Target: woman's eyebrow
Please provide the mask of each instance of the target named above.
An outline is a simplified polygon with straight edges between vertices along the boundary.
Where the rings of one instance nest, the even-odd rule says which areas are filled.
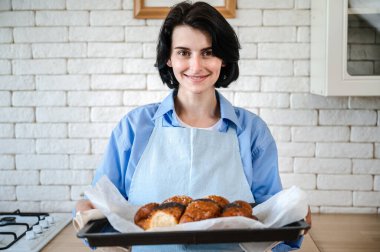
[[[191,49],[186,47],[178,46],[179,47],[174,47],[174,49],[191,50]],[[212,47],[205,47],[207,48],[202,48],[201,51],[210,50],[212,50]]]

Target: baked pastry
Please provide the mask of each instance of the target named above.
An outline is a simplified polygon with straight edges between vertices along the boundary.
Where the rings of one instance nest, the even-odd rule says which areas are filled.
[[[154,208],[158,207],[160,205],[157,203],[148,203],[139,208],[134,217],[134,220],[135,224],[139,226],[145,230],[147,229],[147,225],[146,221],[147,219],[150,215]]]
[[[225,206],[222,212],[221,217],[241,216],[242,216],[258,220],[257,217],[252,214],[252,208],[250,204],[246,202],[241,200],[237,200]]]
[[[199,199],[191,202],[187,207],[180,220],[180,223],[184,223],[203,220],[213,218],[219,217],[221,213],[221,209],[219,205],[215,202],[213,200],[207,199]]]
[[[183,195],[179,196],[174,196],[167,199],[162,202],[165,203],[174,202],[179,203],[185,206],[187,206],[194,200],[191,197]]]
[[[230,203],[227,199],[221,196],[214,195],[210,195],[205,197],[206,199],[210,199],[217,203],[221,208],[223,208],[228,204]]]
[[[178,224],[183,213],[186,207],[183,205],[179,203],[173,202],[169,202],[167,203],[163,203],[155,207],[149,215],[144,224],[144,230],[156,227],[164,227],[173,226]]]

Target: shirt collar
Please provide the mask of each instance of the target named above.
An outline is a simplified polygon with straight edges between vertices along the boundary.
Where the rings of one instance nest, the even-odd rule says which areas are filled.
[[[238,129],[241,129],[241,125],[238,119],[234,108],[230,102],[222,95],[216,90],[217,99],[219,100],[221,116],[223,122],[220,129],[222,132],[227,130],[226,120],[231,122],[235,124]],[[174,112],[174,98],[177,92],[174,90],[162,101],[157,110],[153,118],[155,120],[163,115],[172,126],[180,126],[180,125],[177,119],[174,115],[173,110]]]

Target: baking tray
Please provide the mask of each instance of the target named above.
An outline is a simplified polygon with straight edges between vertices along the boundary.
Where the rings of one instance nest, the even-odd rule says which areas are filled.
[[[153,232],[153,231],[129,233],[121,233],[115,230],[110,224],[107,219],[99,219],[101,220],[91,221],[86,225],[77,233],[77,237],[88,241],[89,245],[94,247],[109,246],[116,246],[127,247],[133,245],[176,244],[193,244],[216,243],[233,243],[250,242],[273,241],[290,241],[298,239],[310,227],[305,221],[301,220],[290,224],[280,228],[252,229],[238,229],[216,230],[182,231],[165,231]]]

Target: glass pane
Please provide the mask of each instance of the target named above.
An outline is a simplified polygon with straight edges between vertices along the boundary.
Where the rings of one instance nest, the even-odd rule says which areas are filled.
[[[372,75],[380,75],[380,0],[348,0],[348,21],[347,28],[348,33],[347,36],[347,71],[351,76]]]

